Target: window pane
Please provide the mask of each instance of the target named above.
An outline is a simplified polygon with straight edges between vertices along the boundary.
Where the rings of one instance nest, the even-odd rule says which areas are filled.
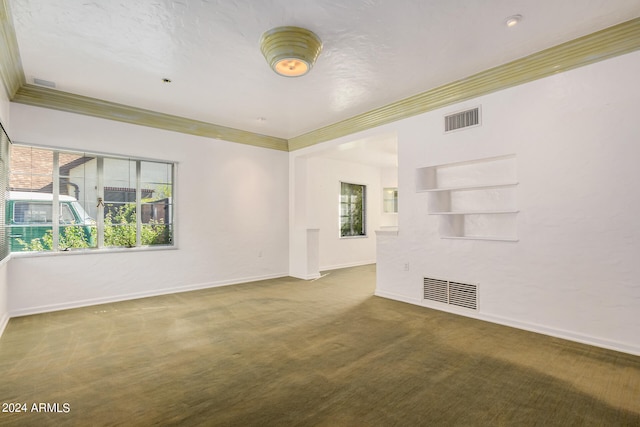
[[[172,244],[172,215],[173,207],[172,203],[173,185],[173,165],[164,163],[145,161],[141,161],[141,186],[142,190],[141,217],[141,221],[143,225],[141,243],[143,245],[161,245]]]
[[[20,224],[37,224],[52,223],[52,202],[41,202],[19,201],[14,202],[14,213],[13,222]]]
[[[172,234],[173,230],[170,225],[158,224],[143,224],[141,229],[142,235],[142,245],[168,245],[172,244],[173,240],[173,236]]]
[[[104,244],[108,247],[131,247],[136,246],[136,237],[137,233],[136,222],[136,205],[133,203],[105,203],[104,212]]]
[[[154,194],[149,197],[160,198],[171,197],[172,177],[172,165],[170,164],[145,161],[141,161],[141,178],[142,188],[151,190]]]
[[[128,159],[104,158],[104,244],[108,247],[132,247],[136,245],[136,161]]]
[[[383,188],[383,212],[388,213],[397,213],[398,211],[397,207],[398,207],[398,188]]]
[[[80,203],[70,196],[60,196],[61,199],[60,206],[59,250],[66,250],[76,248],[92,248],[97,246],[97,230],[95,220],[89,216]]]
[[[8,223],[9,247],[12,252],[27,251],[51,251],[53,243],[53,154],[51,150],[29,147],[11,146],[11,153],[9,182]]]
[[[136,164],[135,160],[125,159],[104,158],[104,199],[105,203],[114,202],[136,202]]]
[[[10,167],[10,189],[13,191],[52,193],[53,161],[53,152],[49,150],[40,149],[29,147],[14,146],[12,149]]]
[[[60,201],[67,197],[77,200],[82,209],[82,215],[95,220],[97,213],[97,161],[95,156],[91,156],[80,153],[70,153],[60,152],[59,157]],[[83,218],[85,223],[88,218]]]
[[[59,246],[60,250],[64,250],[82,248],[91,248],[96,247],[96,242],[97,230],[95,226],[75,225],[68,225],[66,226],[61,226],[59,236]]]
[[[40,251],[52,249],[52,203],[47,201],[15,200],[9,200],[9,226],[10,248],[12,252],[19,251]]]
[[[10,246],[11,252],[30,251],[48,251],[52,250],[53,242],[52,225],[32,226],[21,226],[14,225],[9,226]]]
[[[341,183],[340,210],[340,233],[341,237],[358,236],[366,236],[366,186],[357,184]]]

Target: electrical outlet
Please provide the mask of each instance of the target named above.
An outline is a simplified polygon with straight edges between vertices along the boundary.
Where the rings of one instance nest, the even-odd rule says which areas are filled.
[[[409,271],[410,269],[410,265],[409,263],[405,263],[404,266],[404,271]]]

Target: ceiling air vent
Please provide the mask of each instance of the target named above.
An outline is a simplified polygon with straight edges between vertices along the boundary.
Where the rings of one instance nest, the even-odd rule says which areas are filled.
[[[34,78],[33,81],[34,84],[37,85],[51,88],[55,88],[56,86],[55,82],[37,78]]]
[[[428,300],[470,309],[477,310],[477,305],[478,289],[477,285],[430,278],[424,278],[424,300]]]
[[[445,132],[448,132],[468,127],[475,126],[479,125],[480,121],[480,108],[476,106],[476,108],[445,116]]]

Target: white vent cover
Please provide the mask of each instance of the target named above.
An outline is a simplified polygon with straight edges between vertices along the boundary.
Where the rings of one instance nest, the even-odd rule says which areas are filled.
[[[434,279],[428,278],[424,278],[424,299],[435,301],[447,304],[448,302],[448,282],[444,280]]]
[[[449,132],[455,130],[473,126],[476,126],[480,124],[480,108],[476,106],[476,108],[445,116],[445,132]]]
[[[478,287],[477,285],[430,278],[424,278],[424,299],[428,300],[470,309],[477,310],[477,305]]]
[[[55,82],[42,79],[38,78],[33,78],[33,83],[36,85],[43,86],[51,88],[56,88],[56,86]]]

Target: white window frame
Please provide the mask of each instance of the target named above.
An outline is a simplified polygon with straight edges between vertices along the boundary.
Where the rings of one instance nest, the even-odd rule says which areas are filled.
[[[367,214],[367,205],[368,201],[367,190],[367,184],[359,183],[351,181],[344,181],[339,181],[338,202],[338,234],[340,239],[349,239],[366,238],[368,237],[367,226],[368,219]],[[357,186],[363,187],[362,216],[362,230],[363,234],[351,235],[342,235],[342,208],[343,204],[342,197],[342,184],[352,185]]]
[[[382,214],[398,214],[398,187],[384,187],[382,190]],[[394,210],[387,210],[387,201],[393,201],[393,206]],[[391,199],[386,198],[387,192],[394,192],[395,197]]]
[[[52,226],[53,242],[51,251],[11,252],[11,256],[46,256],[62,254],[89,254],[111,252],[169,250],[178,249],[177,242],[177,200],[176,195],[178,162],[169,160],[129,156],[110,153],[85,151],[76,149],[71,149],[24,143],[12,143],[16,146],[52,151],[53,155],[52,193],[53,197],[52,215],[54,222]],[[59,175],[59,153],[73,153],[96,157],[97,197],[104,201],[104,159],[109,158],[136,161],[136,246],[132,247],[114,246],[104,246],[104,209],[97,209],[96,214],[97,240],[96,247],[88,248],[78,248],[71,250],[59,249],[59,229],[61,225],[59,221],[59,186],[60,182]],[[150,245],[141,245],[141,231],[142,227],[141,214],[141,166],[141,162],[153,162],[171,165],[171,185],[172,189],[171,202],[171,240],[170,244]]]

